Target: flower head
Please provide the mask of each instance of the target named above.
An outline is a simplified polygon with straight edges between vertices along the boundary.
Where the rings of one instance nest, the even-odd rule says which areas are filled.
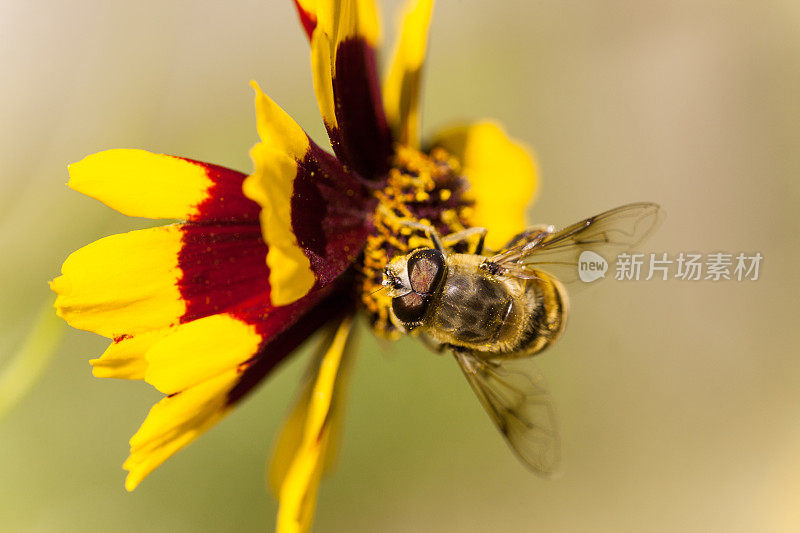
[[[447,128],[420,146],[420,85],[432,0],[412,0],[406,8],[394,56],[383,85],[379,81],[375,55],[379,40],[378,14],[373,0],[294,0],[309,40],[316,97],[334,154],[315,144],[296,122],[254,84],[259,142],[250,150],[255,170],[249,175],[208,163],[132,149],[102,151],[69,166],[69,186],[127,215],[183,222],[106,237],[75,252],[63,264],[62,275],[52,281],[58,314],[73,326],[111,338],[110,347],[92,363],[94,376],[145,380],[164,394],[131,440],[126,488],[133,490],[150,472],[217,422],[316,330],[328,330],[309,379],[277,445],[270,479],[280,500],[278,531],[305,531],[310,526],[319,480],[335,446],[346,371],[352,357],[353,314],[363,312],[377,335],[396,339],[401,333],[389,318],[390,297],[380,289],[384,269],[392,257],[429,243],[427,236],[407,222],[422,222],[446,234],[477,225],[491,228],[489,245],[500,243],[522,228],[524,209],[535,187],[535,166],[525,150],[493,122],[484,121]]]

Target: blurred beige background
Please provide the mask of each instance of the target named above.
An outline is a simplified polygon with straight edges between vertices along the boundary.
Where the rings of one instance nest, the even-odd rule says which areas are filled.
[[[338,469],[322,486],[315,531],[800,531],[800,338],[797,331],[800,298],[797,206],[800,201],[800,4],[793,0],[756,2],[603,0],[465,2],[440,0],[434,14],[425,92],[425,131],[456,119],[494,116],[539,153],[542,193],[530,212],[532,222],[569,223],[631,200],[658,201],[669,215],[647,252],[762,252],[764,259],[758,282],[610,282],[576,296],[566,337],[539,361],[557,398],[563,433],[564,474],[549,482],[532,476],[510,455],[451,359],[433,356],[409,339],[387,348],[365,334],[351,390],[345,439]],[[254,79],[317,139],[325,140],[311,86],[307,46],[289,0],[211,2],[5,1],[0,2],[0,125],[0,250],[0,366],[20,343],[48,292],[45,281],[55,276],[67,253],[106,234],[146,226],[65,188],[67,163],[104,148],[138,147],[250,170],[247,151],[256,140],[249,80]],[[87,361],[104,350],[105,341],[88,333],[71,331],[37,386],[0,424],[0,529],[7,531],[242,531],[271,529],[276,505],[264,492],[263,466],[304,364],[304,351],[215,429],[160,468],[133,495],[124,492],[122,466],[129,440],[158,394],[143,383],[92,379]],[[388,39],[393,35],[395,2],[383,6]]]

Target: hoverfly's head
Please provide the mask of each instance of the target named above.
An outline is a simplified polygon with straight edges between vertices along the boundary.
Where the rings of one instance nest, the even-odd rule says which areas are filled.
[[[420,325],[427,312],[432,296],[441,289],[447,272],[447,268],[444,256],[440,251],[428,248],[421,248],[408,255],[395,258],[387,265],[385,269],[383,285],[389,287],[389,293],[392,298],[392,310],[398,320],[409,330]]]
[[[387,290],[388,294],[393,298],[400,297],[412,291],[408,273],[407,264],[408,256],[399,256],[392,259],[386,266],[384,270],[384,274],[382,284]]]

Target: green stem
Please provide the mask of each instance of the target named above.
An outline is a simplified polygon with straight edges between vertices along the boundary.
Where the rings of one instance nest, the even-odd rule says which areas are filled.
[[[47,366],[56,349],[60,343],[64,329],[62,320],[57,317],[53,309],[52,301],[48,301],[38,313],[32,329],[15,354],[11,356],[4,368],[0,369],[0,420],[31,389]]]

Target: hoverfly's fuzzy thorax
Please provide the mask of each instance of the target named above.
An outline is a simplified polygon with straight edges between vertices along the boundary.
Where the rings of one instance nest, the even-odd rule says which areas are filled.
[[[428,155],[401,145],[398,149],[385,187],[373,193],[378,203],[370,222],[370,232],[359,269],[358,280],[362,303],[375,332],[383,337],[396,338],[403,332],[391,321],[392,294],[400,296],[411,284],[399,274],[406,269],[392,267],[392,275],[403,283],[402,287],[392,287],[392,278],[387,276],[388,284],[384,282],[384,274],[391,260],[408,254],[417,248],[434,246],[424,232],[406,225],[407,220],[431,226],[442,234],[449,234],[471,226],[472,202],[466,195],[468,183],[460,174],[459,162],[442,148],[434,148]],[[382,286],[389,290],[377,290]]]

